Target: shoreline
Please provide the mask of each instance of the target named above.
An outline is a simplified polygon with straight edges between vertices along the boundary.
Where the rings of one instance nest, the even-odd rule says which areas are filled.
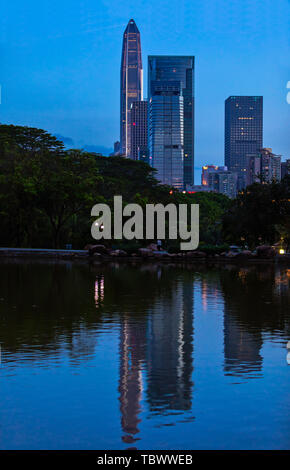
[[[204,257],[196,256],[190,256],[186,253],[179,255],[170,254],[166,255],[142,256],[106,255],[90,256],[87,250],[43,249],[19,248],[0,248],[0,260],[11,259],[27,259],[31,260],[36,259],[47,259],[75,261],[85,261],[91,264],[96,264],[107,263],[115,261],[122,262],[153,263],[159,262],[164,263],[171,263],[194,264],[200,263],[235,264],[281,264],[290,266],[290,255],[277,255],[272,258],[246,258],[209,255]]]

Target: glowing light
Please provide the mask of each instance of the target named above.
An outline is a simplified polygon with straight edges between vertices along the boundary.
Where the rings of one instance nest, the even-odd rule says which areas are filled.
[[[281,255],[285,254],[285,250],[281,248],[279,251],[279,254],[283,254]]]
[[[97,307],[100,303],[100,302],[104,300],[104,279],[102,275],[99,279],[96,279],[95,284],[95,292],[94,296],[95,304]]]

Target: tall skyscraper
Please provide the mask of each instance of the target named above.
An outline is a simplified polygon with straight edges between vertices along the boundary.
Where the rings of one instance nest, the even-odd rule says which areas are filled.
[[[150,162],[157,171],[156,178],[163,184],[171,185],[180,190],[184,188],[184,127],[183,116],[184,102],[181,93],[180,82],[168,81],[151,81],[151,92],[149,116],[149,154],[151,158]]]
[[[147,135],[148,137],[147,128],[147,101],[135,101],[131,104],[130,115],[130,135],[131,139],[130,150],[130,157],[135,160],[139,160],[138,156],[141,150],[141,154],[147,147]]]
[[[255,153],[263,147],[263,96],[230,96],[225,102],[225,164],[229,170],[237,173],[238,177],[238,188],[241,189],[246,185],[246,155]]]
[[[121,79],[120,90],[121,94],[120,99],[120,153],[129,157],[131,153],[130,146],[131,142],[130,135],[130,113],[132,101],[141,101],[143,98],[143,75],[141,49],[140,33],[133,19],[131,19],[128,24],[124,32],[123,41],[121,63]]]
[[[151,165],[158,170],[157,177],[164,183],[171,184],[179,189],[183,186],[194,184],[194,56],[148,56],[148,63],[148,140]]]

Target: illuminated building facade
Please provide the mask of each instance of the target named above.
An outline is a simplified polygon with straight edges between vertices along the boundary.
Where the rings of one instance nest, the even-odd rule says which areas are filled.
[[[142,150],[147,148],[147,135],[148,137],[147,128],[147,101],[135,101],[131,104],[130,115],[130,136],[131,140],[130,151],[130,157],[135,160],[138,160],[138,156],[140,152],[140,149],[142,154]]]
[[[228,170],[226,166],[207,165],[202,167],[202,186],[209,190],[224,194],[231,198],[235,197],[237,193],[237,174]]]
[[[179,189],[194,184],[194,56],[148,56],[148,140],[151,165],[158,170],[157,178],[164,184],[170,184]]]
[[[208,186],[209,182],[209,174],[213,172],[215,172],[219,170],[227,170],[227,167],[222,167],[214,165],[210,164],[212,165],[206,165],[202,167],[202,172],[201,181],[202,185],[207,186]]]
[[[184,154],[184,145],[183,98],[181,94],[180,82],[168,81],[151,81],[151,92],[149,116],[149,153],[152,165],[157,171],[156,177],[162,184],[166,184],[182,190],[184,186],[184,170],[183,166]]]
[[[225,102],[225,164],[230,171],[238,173],[238,190],[246,186],[246,154],[254,154],[263,147],[263,96],[230,96]]]
[[[280,182],[281,178],[281,155],[274,155],[271,148],[264,148],[259,150],[256,154],[252,155],[246,155],[246,184],[248,185],[252,184],[256,182],[263,183],[270,183],[274,181]]]
[[[237,174],[233,172],[225,170],[217,170],[219,171],[209,173],[208,187],[212,190],[222,194],[224,194],[230,198],[235,198],[237,193]]]
[[[143,98],[143,75],[141,49],[141,44],[140,33],[133,19],[131,19],[126,28],[123,37],[123,41],[121,63],[121,89],[120,104],[120,153],[129,157],[131,153],[130,144],[131,146],[130,129],[130,116],[131,104],[136,101],[141,101]]]

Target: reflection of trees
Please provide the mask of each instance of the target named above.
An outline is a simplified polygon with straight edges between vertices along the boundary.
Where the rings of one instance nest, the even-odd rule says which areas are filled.
[[[256,373],[262,369],[262,359],[260,352],[262,345],[264,332],[273,336],[289,336],[290,331],[286,305],[289,304],[289,292],[276,291],[281,278],[285,281],[285,270],[276,269],[271,265],[235,268],[229,272],[221,270],[221,285],[224,296],[224,337],[225,371],[230,374],[238,375],[243,374]]]
[[[121,321],[124,314],[129,308],[131,317],[137,320],[145,316],[156,298],[163,293],[165,294],[177,274],[176,270],[167,270],[166,278],[160,281],[160,266],[147,264],[143,266],[133,267],[116,263],[99,267],[89,267],[85,264],[66,262],[31,262],[18,260],[1,263],[0,290],[0,319],[1,323],[0,338],[4,350],[15,353],[32,347],[35,354],[39,351],[54,354],[65,346],[70,352],[74,348],[81,361],[82,347],[86,356],[88,347],[93,348],[92,339],[88,333],[90,347],[86,342],[86,332],[97,332],[104,320],[108,324],[116,321],[116,315]]]
[[[73,363],[78,364],[94,355],[99,332],[116,328],[120,331],[119,342],[119,381],[118,385],[122,433],[122,440],[127,443],[135,443],[138,439],[141,405],[142,400],[146,400],[151,412],[166,415],[191,410],[193,397],[192,373],[193,369],[193,283],[199,282],[202,306],[205,311],[210,307],[218,308],[222,298],[224,311],[224,369],[226,374],[250,377],[258,375],[262,365],[261,349],[264,336],[290,338],[289,306],[290,294],[289,284],[290,271],[270,265],[239,267],[233,265],[216,267],[205,265],[180,267],[154,264],[131,265],[119,263],[95,266],[66,262],[31,262],[1,263],[0,292],[0,338],[4,351],[25,361],[53,359],[65,351]]]
[[[237,268],[229,273],[224,270],[220,271],[222,288],[226,305],[231,315],[236,317],[240,324],[250,331],[254,329],[280,336],[288,336],[290,332],[289,327],[289,313],[288,313],[290,294],[289,288],[290,284],[290,277],[287,278],[287,288],[277,290],[277,285],[281,284],[281,280],[285,278],[288,269],[280,268],[275,269],[274,265],[257,265],[246,268]]]
[[[46,357],[50,354],[55,354],[65,347],[69,351],[75,356],[87,356],[90,351],[94,351],[95,343],[89,336],[89,330],[95,327],[97,323],[93,299],[93,275],[86,265],[73,265],[69,263],[38,263],[21,262],[17,259],[17,263],[9,262],[1,264],[0,295],[3,299],[0,304],[0,319],[2,327],[0,333],[1,340],[4,349],[12,353],[22,352],[28,349],[35,355],[39,352],[46,352]]]

